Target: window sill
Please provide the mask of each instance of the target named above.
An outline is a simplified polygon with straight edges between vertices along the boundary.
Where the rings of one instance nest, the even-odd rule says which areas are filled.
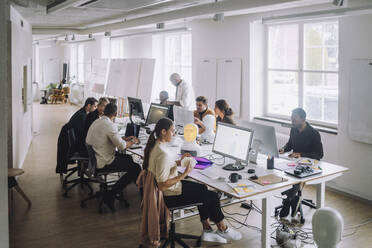
[[[277,118],[267,117],[254,117],[255,120],[257,120],[269,122],[279,124],[283,127],[290,128],[291,128],[291,122],[287,120]],[[312,124],[310,121],[310,123],[314,128],[320,132],[337,135],[338,133],[338,129],[336,128],[320,126],[315,124]]]

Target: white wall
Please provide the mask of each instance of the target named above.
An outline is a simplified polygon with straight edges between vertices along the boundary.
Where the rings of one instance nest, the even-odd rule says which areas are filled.
[[[23,108],[22,99],[23,75],[23,66],[26,65],[28,66],[27,90],[28,98],[32,97],[31,76],[32,42],[31,26],[19,14],[14,8],[11,8],[11,23],[12,47],[11,51],[12,55],[12,119],[13,151],[13,167],[21,168],[22,166],[30,144],[32,139],[32,132],[31,128],[32,118],[32,101],[27,101],[30,103],[27,107],[27,111],[25,113]],[[23,21],[23,27],[21,27],[21,21]]]
[[[2,248],[9,248],[9,226],[8,219],[9,221],[8,204],[8,168],[11,167],[12,154],[11,137],[12,124],[11,115],[11,97],[8,96],[11,95],[11,41],[10,43],[11,35],[9,24],[10,22],[10,7],[8,1],[0,1],[0,80],[1,84],[0,99],[0,110],[2,114],[2,118],[0,120],[0,157],[1,161],[0,168],[0,243]]]
[[[250,119],[249,111],[250,107],[249,96],[250,92],[249,85],[249,64],[250,37],[249,26],[250,24],[248,16],[225,17],[225,20],[221,22],[215,22],[211,20],[201,20],[192,22],[189,26],[192,28],[192,62],[193,84],[200,84],[203,82],[197,82],[196,75],[197,68],[196,66],[198,61],[202,58],[242,58],[242,81],[241,118],[246,119]],[[236,91],[237,96],[241,95],[238,89],[231,89]]]

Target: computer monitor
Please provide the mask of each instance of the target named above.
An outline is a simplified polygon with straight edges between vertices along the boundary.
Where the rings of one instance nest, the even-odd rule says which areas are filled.
[[[254,132],[252,144],[251,149],[254,151],[251,154],[249,161],[255,163],[256,163],[257,154],[259,153],[267,155],[271,157],[279,157],[276,135],[274,127],[264,125],[256,123],[244,121],[243,120],[240,124],[244,127],[254,130]]]
[[[183,108],[176,106],[174,106],[173,109],[174,119],[175,125],[180,126],[184,126],[191,123],[194,123],[194,116],[193,111],[183,109]]]
[[[229,164],[222,168],[229,170],[233,170],[235,171],[244,169],[244,166],[240,163],[243,162],[248,163],[249,152],[253,136],[253,130],[248,128],[227,124],[219,122],[217,128],[212,150],[215,153],[234,159],[236,162],[233,164]]]
[[[166,117],[168,116],[169,108],[171,108],[167,105],[163,105],[154,103],[151,103],[149,111],[147,117],[146,121],[146,125],[155,124],[162,118]]]
[[[174,120],[174,112],[173,108],[174,110],[174,105],[168,105],[169,107],[168,118],[172,120],[173,122]]]
[[[136,116],[142,119],[143,120],[145,119],[144,114],[143,107],[141,99],[134,98],[130,97],[128,97],[129,113],[130,117],[135,116]]]

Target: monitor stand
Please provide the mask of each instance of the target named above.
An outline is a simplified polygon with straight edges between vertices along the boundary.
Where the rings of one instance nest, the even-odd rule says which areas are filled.
[[[236,161],[235,163],[228,164],[222,168],[225,170],[232,171],[239,171],[244,169],[245,168],[241,163],[240,161]]]

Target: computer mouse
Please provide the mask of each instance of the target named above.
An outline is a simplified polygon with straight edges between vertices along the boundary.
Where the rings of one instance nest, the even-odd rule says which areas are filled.
[[[248,173],[250,174],[254,174],[255,173],[255,169],[248,169]]]
[[[258,179],[257,175],[254,175],[249,178],[253,180],[254,180]]]
[[[225,182],[226,180],[226,178],[224,177],[218,177],[218,181]]]

